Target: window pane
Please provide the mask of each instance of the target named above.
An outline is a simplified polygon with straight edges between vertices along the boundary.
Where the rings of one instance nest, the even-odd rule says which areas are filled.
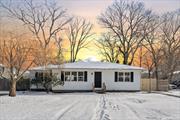
[[[125,77],[125,82],[129,82],[130,81],[129,77]]]
[[[125,76],[129,76],[131,74],[129,72],[125,72]]]
[[[123,82],[123,72],[119,72],[119,75],[118,80],[121,82]]]
[[[71,79],[73,81],[77,81],[77,72],[72,72]]]
[[[123,76],[123,72],[119,72],[119,76]]]
[[[129,82],[130,80],[130,74],[131,73],[127,72],[125,74],[125,82]]]
[[[78,72],[78,76],[83,76],[83,72]]]
[[[70,72],[65,72],[65,81],[70,81],[71,77],[70,74]]]
[[[78,72],[78,81],[84,81],[84,76],[83,72]]]
[[[77,81],[77,77],[74,77],[74,81]]]
[[[70,72],[65,72],[65,75],[70,75]]]
[[[119,81],[122,82],[123,82],[123,77],[119,77]]]
[[[72,72],[73,77],[74,76],[77,76],[77,72]]]
[[[65,81],[70,81],[70,76],[65,76]]]
[[[43,79],[43,73],[39,73],[39,76],[42,81]]]
[[[83,77],[78,77],[78,81],[83,81]]]

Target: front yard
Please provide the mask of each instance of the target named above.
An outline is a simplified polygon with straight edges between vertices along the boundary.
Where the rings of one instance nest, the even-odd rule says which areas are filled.
[[[127,92],[113,93],[100,94],[92,93],[72,93],[46,94],[41,92],[33,93],[26,92],[25,94],[20,94],[14,98],[6,96],[0,96],[0,120],[180,120],[180,98],[158,94],[153,93],[149,94],[140,92],[136,93],[125,93]]]

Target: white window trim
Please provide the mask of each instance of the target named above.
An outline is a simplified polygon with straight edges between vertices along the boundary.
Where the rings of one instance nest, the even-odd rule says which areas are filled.
[[[64,81],[68,82],[71,81],[71,77],[71,72],[69,71],[65,71],[64,74]],[[70,77],[70,80],[66,80],[66,76],[69,77]],[[70,73],[69,75],[67,75],[65,74],[68,72]]]
[[[122,72],[117,72],[117,82],[131,82],[131,72],[127,72],[123,71],[125,72],[120,71]],[[120,76],[119,73],[123,73],[123,81],[119,81]],[[125,81],[126,76],[125,73],[129,73],[129,77],[128,75],[129,78],[129,81]]]
[[[71,74],[71,81],[73,82],[77,82],[78,80],[78,75],[77,71],[72,71],[70,72]],[[73,75],[72,74],[74,72],[76,73],[76,76]],[[76,81],[72,79],[73,78],[75,78],[76,77]]]
[[[85,82],[85,76],[84,71],[64,71],[64,81],[67,82]],[[72,75],[72,72],[76,72],[76,76],[77,80],[76,81],[72,80],[72,77],[75,75]],[[66,78],[66,76],[70,76],[70,80],[67,81]],[[82,81],[79,81],[79,77],[83,77],[82,78]],[[66,75],[66,72],[70,72],[70,75]],[[82,72],[82,74],[83,75],[79,76],[79,72]]]
[[[85,72],[81,71],[76,72],[78,73],[78,79],[76,79],[80,82],[84,82],[84,77],[84,73]],[[82,77],[83,80],[81,81],[79,81],[79,77]],[[83,74],[83,75],[79,76],[79,72],[82,72]]]
[[[124,72],[118,72],[117,79],[118,82],[124,82]],[[119,79],[120,77],[119,73],[123,73],[123,77],[122,75],[123,81],[120,81]]]
[[[124,72],[124,82],[131,82],[131,72]],[[127,78],[129,78],[129,81],[125,81],[126,76],[125,73],[129,73],[129,74]]]

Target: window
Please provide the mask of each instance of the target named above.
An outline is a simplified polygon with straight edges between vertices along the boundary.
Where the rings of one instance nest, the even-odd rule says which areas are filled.
[[[70,72],[65,72],[65,81],[70,81],[71,79]]]
[[[80,72],[73,71],[67,71],[63,72],[62,70],[61,74],[61,78],[64,82],[64,80],[67,81],[82,81],[87,82],[87,71],[81,71],[83,72],[79,71]]]
[[[38,79],[43,80],[43,72],[36,72],[35,74],[35,78]]]
[[[115,72],[115,82],[133,82],[134,76],[133,72]]]
[[[78,72],[78,81],[84,81],[84,76],[83,72]]]
[[[124,76],[123,72],[119,72],[118,75],[118,80],[116,81],[123,82],[124,77],[122,76]]]
[[[130,81],[131,77],[129,72],[125,72],[125,82],[130,82],[131,80]]]
[[[77,72],[72,72],[71,79],[73,81],[77,81]]]
[[[53,73],[52,78],[60,79],[60,77],[58,73]]]

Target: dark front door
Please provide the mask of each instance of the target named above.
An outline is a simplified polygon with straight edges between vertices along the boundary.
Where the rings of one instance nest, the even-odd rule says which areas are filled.
[[[102,79],[101,81],[102,76],[101,78],[101,72],[95,72],[94,78],[95,82],[95,88],[101,88],[101,83]]]

